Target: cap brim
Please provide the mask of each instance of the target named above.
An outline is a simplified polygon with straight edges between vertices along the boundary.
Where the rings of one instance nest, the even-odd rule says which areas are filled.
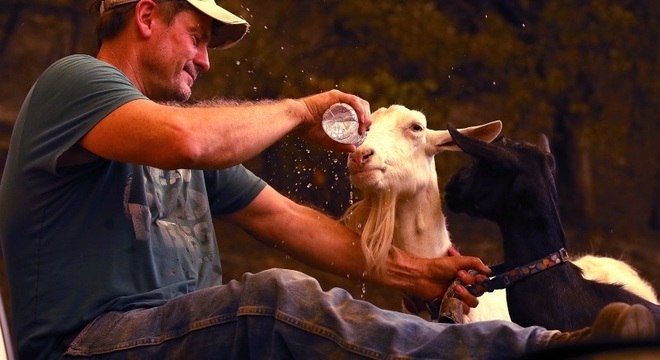
[[[249,30],[249,23],[245,20],[219,6],[212,0],[186,0],[193,6],[213,19],[213,28],[211,38],[209,45],[210,48],[226,49],[231,47],[241,40]]]

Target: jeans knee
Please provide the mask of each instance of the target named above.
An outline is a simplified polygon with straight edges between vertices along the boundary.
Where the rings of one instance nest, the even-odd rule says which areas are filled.
[[[255,273],[247,273],[243,275],[243,282],[268,287],[272,286],[273,284],[280,285],[285,285],[292,282],[309,282],[318,283],[315,279],[301,272],[287,269],[274,268]]]
[[[322,292],[322,290],[317,280],[303,273],[294,270],[282,269],[270,269],[255,273],[247,273],[243,275],[242,282],[244,286],[244,298],[248,303],[275,304],[283,302],[294,302],[301,298],[315,297]]]

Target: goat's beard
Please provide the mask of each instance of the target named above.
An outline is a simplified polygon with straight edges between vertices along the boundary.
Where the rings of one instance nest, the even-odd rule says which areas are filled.
[[[383,271],[389,251],[392,245],[395,226],[395,220],[396,198],[391,192],[378,192],[378,193],[367,195],[364,199],[357,202],[350,207],[344,214],[341,220],[347,227],[361,235],[361,247],[367,263],[368,270],[374,269],[377,273]]]

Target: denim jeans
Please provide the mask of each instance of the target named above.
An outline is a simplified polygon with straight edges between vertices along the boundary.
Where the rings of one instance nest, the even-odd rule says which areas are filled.
[[[540,327],[522,328],[510,322],[498,321],[458,325],[451,325],[429,322],[415,316],[381,309],[365,301],[354,299],[345,290],[337,288],[324,292],[315,279],[296,271],[273,269],[254,274],[246,273],[240,281],[232,281],[225,285],[200,290],[174,299],[159,307],[104,314],[88,325],[71,343],[65,358],[91,357],[103,359],[345,359],[363,358],[384,359],[499,359],[515,357],[533,349],[548,332]]]

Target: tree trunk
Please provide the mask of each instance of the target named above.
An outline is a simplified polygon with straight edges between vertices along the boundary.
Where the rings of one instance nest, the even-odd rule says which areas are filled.
[[[551,144],[556,161],[556,181],[560,199],[560,210],[564,224],[578,231],[578,236],[575,237],[573,245],[581,249],[588,247],[588,237],[590,226],[589,220],[593,210],[591,178],[588,149],[585,143],[576,140],[576,126],[575,121],[571,121],[566,115],[559,112],[554,123],[554,136]]]

